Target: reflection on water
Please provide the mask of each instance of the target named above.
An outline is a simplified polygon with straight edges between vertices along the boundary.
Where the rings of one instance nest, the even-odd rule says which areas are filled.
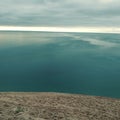
[[[107,96],[116,97],[120,97],[120,73],[119,75],[120,67],[120,53],[119,55],[120,47],[120,39],[119,41],[120,35],[118,34],[105,34],[71,33],[62,33],[28,32],[0,32],[0,91],[47,91],[62,92],[77,93],[95,95]]]

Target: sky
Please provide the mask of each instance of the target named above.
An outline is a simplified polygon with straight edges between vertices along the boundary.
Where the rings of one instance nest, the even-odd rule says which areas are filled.
[[[115,29],[120,27],[120,0],[0,0],[0,26],[7,26],[7,27],[11,26],[40,27],[52,27],[73,28],[79,27],[84,28],[94,27],[97,28],[103,27],[110,28],[115,28]]]

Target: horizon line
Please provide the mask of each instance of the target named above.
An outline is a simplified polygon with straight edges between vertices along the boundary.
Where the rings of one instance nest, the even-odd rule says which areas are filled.
[[[0,31],[34,31],[38,32],[36,31],[40,32],[38,31],[43,32],[77,32],[75,33],[80,32],[95,33],[120,33],[120,28],[118,27],[39,27],[25,26],[0,26]]]

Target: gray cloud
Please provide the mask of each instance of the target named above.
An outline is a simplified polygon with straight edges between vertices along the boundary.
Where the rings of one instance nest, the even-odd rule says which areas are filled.
[[[0,25],[6,25],[25,26],[116,26],[120,26],[120,12],[119,14],[120,8],[120,1],[118,0],[90,0],[86,1],[80,0],[3,0],[1,1],[0,2]]]

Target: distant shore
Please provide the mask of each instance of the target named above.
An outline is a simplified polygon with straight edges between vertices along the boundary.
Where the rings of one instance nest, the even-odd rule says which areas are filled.
[[[120,118],[120,99],[116,99],[103,97],[91,96],[86,95],[70,94],[58,93],[54,93],[34,92],[0,92],[0,120],[119,120]]]

